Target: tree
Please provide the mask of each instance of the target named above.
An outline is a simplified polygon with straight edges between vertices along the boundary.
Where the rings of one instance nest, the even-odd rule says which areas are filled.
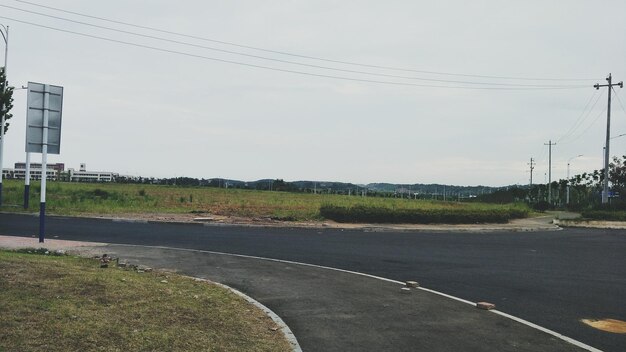
[[[626,198],[626,155],[623,159],[616,157],[613,158],[613,162],[610,163],[609,172],[609,180],[612,185],[612,190],[622,198]]]
[[[5,114],[5,120],[4,133],[7,133],[9,126],[8,120],[13,116],[9,113],[13,106],[13,87],[9,87],[6,78],[5,72],[5,68],[3,66],[0,70],[0,111]]]

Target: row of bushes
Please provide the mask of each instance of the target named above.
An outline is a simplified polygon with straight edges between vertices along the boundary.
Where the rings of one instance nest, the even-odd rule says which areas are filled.
[[[373,207],[358,205],[350,207],[344,207],[332,205],[322,205],[320,209],[320,215],[325,218],[331,220],[344,223],[398,223],[431,224],[435,223],[444,224],[463,224],[486,223],[505,223],[512,219],[528,217],[528,210],[521,208],[488,209],[396,209],[381,207]]]
[[[626,211],[598,210],[590,210],[588,211],[583,211],[581,214],[583,219],[594,220],[617,221],[626,221]]]

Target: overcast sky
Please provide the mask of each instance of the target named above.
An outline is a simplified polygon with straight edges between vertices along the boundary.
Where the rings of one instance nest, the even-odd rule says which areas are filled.
[[[610,71],[617,82],[626,79],[626,1],[286,1],[117,1],[30,0],[30,4],[23,1],[0,0],[0,23],[10,26],[8,72],[10,84],[18,87],[32,81],[65,87],[61,153],[48,158],[76,168],[84,161],[89,169],[158,177],[188,176],[202,178],[220,177],[245,180],[268,178],[323,180],[351,182],[436,183],[495,186],[529,182],[528,161],[536,158],[535,182],[544,182],[548,167],[547,141],[553,140],[553,179],[565,177],[568,158],[584,154],[571,162],[572,174],[600,168],[606,128],[607,88],[596,91],[592,84],[602,83]],[[24,159],[26,91],[17,90],[10,132],[6,135],[4,168]],[[616,88],[619,99],[613,101],[612,135],[626,134],[626,89]],[[62,12],[33,4],[189,35],[194,38],[159,32]],[[153,37],[147,38],[25,12],[7,6]],[[626,136],[612,140],[611,155],[626,154]],[[36,24],[144,46],[132,46],[31,25]],[[515,77],[519,79],[498,79],[477,76]],[[32,161],[40,161],[40,155],[34,153]],[[202,47],[237,52],[227,53]],[[564,89],[543,89],[547,85]],[[534,88],[517,90],[500,88]]]

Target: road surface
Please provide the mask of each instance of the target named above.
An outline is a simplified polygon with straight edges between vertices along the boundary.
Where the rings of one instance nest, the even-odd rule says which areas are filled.
[[[480,233],[418,233],[370,232],[329,229],[302,229],[115,222],[108,220],[50,217],[47,226],[47,236],[52,238],[126,244],[135,244],[206,250],[242,254],[302,262],[356,271],[398,280],[418,280],[422,286],[472,301],[486,301],[495,303],[498,309],[527,320],[606,351],[626,351],[626,335],[596,330],[580,322],[581,319],[610,319],[626,320],[626,232],[619,230],[569,229],[563,231]],[[0,235],[32,236],[38,232],[38,218],[26,215],[0,214]]]

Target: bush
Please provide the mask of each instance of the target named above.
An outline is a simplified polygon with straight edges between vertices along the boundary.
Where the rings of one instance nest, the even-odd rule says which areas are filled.
[[[471,209],[396,209],[381,207],[377,207],[358,205],[351,207],[344,207],[332,205],[322,205],[320,208],[320,215],[325,218],[339,222],[348,223],[403,223],[426,224],[436,223],[455,224],[494,223],[505,223],[512,219],[526,217],[528,214],[528,210],[519,208],[503,209],[484,209],[479,210]]]
[[[533,209],[537,211],[544,212],[547,210],[552,209],[553,207],[551,204],[545,201],[541,201],[534,204],[533,205]]]
[[[600,210],[592,210],[588,211],[583,211],[581,216],[585,219],[594,220],[617,221],[626,221],[626,211],[622,211]]]

